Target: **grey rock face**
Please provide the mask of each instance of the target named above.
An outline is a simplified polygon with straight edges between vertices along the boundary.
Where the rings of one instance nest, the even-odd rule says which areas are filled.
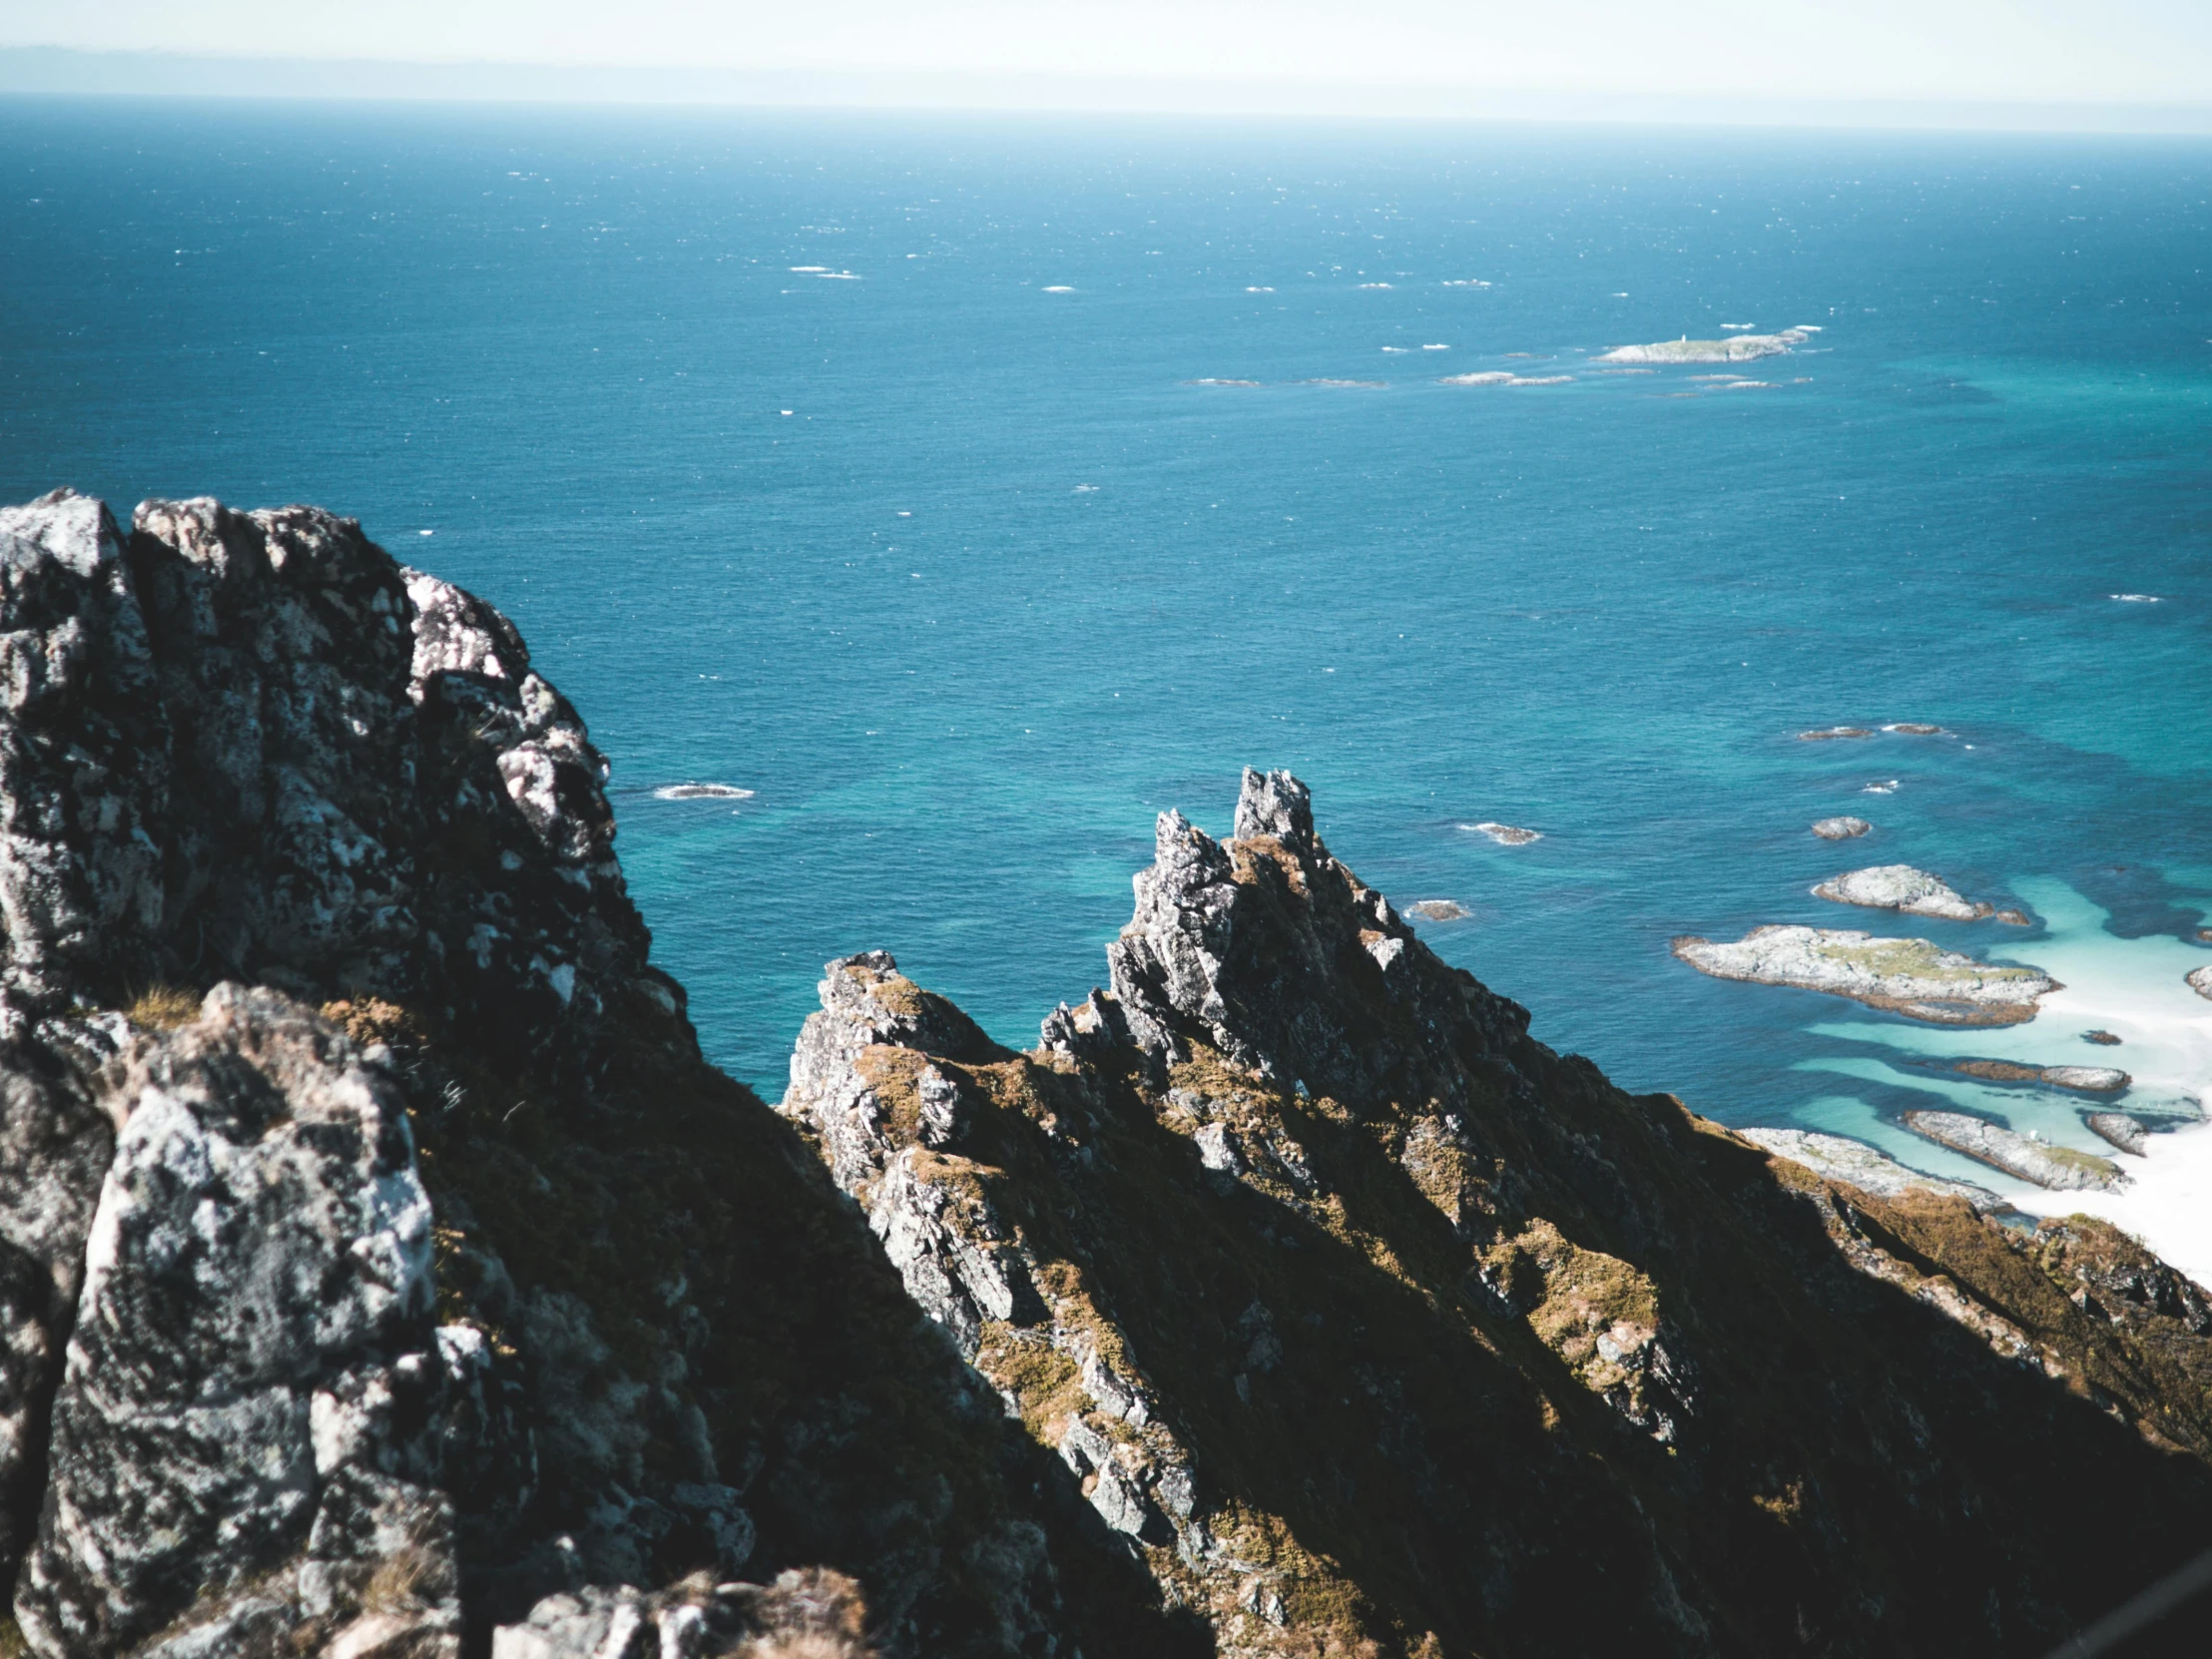
[[[444,1384],[432,1328],[429,1203],[415,1174],[406,1121],[392,1083],[329,1027],[276,992],[219,985],[196,1022],[133,1049],[107,1097],[123,1125],[92,1226],[82,1303],[54,1415],[49,1490],[16,1605],[27,1637],[45,1655],[112,1653],[155,1633],[205,1598],[219,1604],[253,1586],[227,1613],[230,1632],[275,1620],[291,1629],[357,1614],[367,1581],[386,1560],[410,1550],[421,1559],[412,1586],[434,1585],[416,1622],[457,1640],[449,1512],[432,1490],[439,1450],[432,1423]]]
[[[866,1659],[865,1608],[856,1585],[838,1573],[816,1569],[783,1573],[773,1584],[720,1583],[703,1574],[651,1595],[628,1586],[557,1594],[539,1603],[523,1623],[501,1627],[492,1638],[492,1659]]]
[[[1859,818],[1846,816],[1829,818],[1817,821],[1811,826],[1813,833],[1825,839],[1844,839],[1862,836],[1870,832],[1873,827],[1869,822]]]
[[[607,998],[643,986],[680,1011],[679,996],[645,966],[647,936],[622,886],[599,755],[503,617],[455,587],[398,565],[347,521],[306,507],[238,514],[210,500],[144,503],[127,534],[96,500],[60,492],[0,515],[0,1140],[11,1178],[0,1186],[0,1569],[12,1572],[34,1525],[43,1525],[24,1621],[48,1642],[98,1642],[175,1614],[173,1574],[213,1588],[253,1570],[262,1589],[191,1639],[221,1647],[277,1606],[336,1617],[325,1588],[271,1589],[289,1570],[267,1557],[302,1526],[328,1534],[315,1493],[344,1484],[313,1460],[224,1464],[224,1444],[276,1451],[336,1338],[258,1319],[266,1259],[141,1292],[132,1273],[102,1281],[96,1307],[144,1293],[155,1313],[128,1334],[195,1345],[211,1388],[292,1366],[290,1406],[274,1381],[211,1406],[106,1394],[106,1334],[78,1323],[95,1207],[154,1178],[115,1137],[138,1101],[109,1074],[134,1037],[119,1008],[150,987],[253,981],[308,1000],[378,996],[466,1026],[487,1058],[580,1077],[600,1066]],[[418,1484],[442,1457],[478,1522],[515,1523],[539,1490],[532,1412],[516,1360],[495,1360],[466,1327],[440,1348],[423,1329],[409,1338],[407,1378],[333,1382],[312,1429],[325,1439],[362,1412],[444,1413],[406,1478]],[[207,1108],[263,1061],[223,1059],[223,1044],[284,1025],[250,993],[201,1044]],[[341,1170],[279,1158],[299,1225],[339,1226]],[[387,1534],[452,1527],[449,1503],[378,1490],[358,1497]],[[38,1522],[49,1405],[73,1331],[95,1371],[61,1390],[46,1522]],[[114,1490],[97,1491],[105,1452],[80,1448],[113,1403],[138,1440],[112,1447]],[[203,1124],[160,1143],[172,1152],[265,1166]],[[734,1543],[751,1522],[723,1504],[687,1519]],[[287,1081],[250,1085],[273,1100],[305,1083],[307,1062],[281,1059]],[[132,1504],[161,1548],[138,1558]],[[329,1303],[325,1321],[360,1323],[358,1307]],[[194,1529],[222,1511],[220,1550]],[[183,1484],[139,1490],[158,1466]],[[126,1069],[159,1062],[142,1041]],[[270,1037],[279,1059],[307,1040]]]
[[[1485,1047],[1498,1050],[1526,1030],[1526,1012],[1435,959],[1382,893],[1362,884],[1315,836],[1307,788],[1289,775],[1246,770],[1238,812],[1239,839],[1226,848],[1171,811],[1157,821],[1155,863],[1135,877],[1136,914],[1108,950],[1114,997],[1133,1039],[1162,1062],[1181,1059],[1186,1038],[1196,1038],[1267,1077],[1346,1095],[1373,1092],[1383,1073],[1416,1068],[1444,1106],[1464,1093],[1464,1078],[1456,1062],[1377,1040],[1366,1010],[1345,1005],[1338,952],[1314,913],[1324,888],[1349,902],[1345,921],[1370,965],[1355,980],[1387,1010],[1382,1030],[1428,1034],[1472,1021]]]

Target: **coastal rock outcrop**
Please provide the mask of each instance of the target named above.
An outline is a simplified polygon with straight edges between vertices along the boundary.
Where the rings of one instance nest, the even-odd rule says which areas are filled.
[[[1046,1016],[1036,1049],[1011,1054],[878,953],[830,962],[783,1104],[864,1211],[909,1288],[1034,1439],[1075,1473],[1098,1526],[1124,1539],[1163,1599],[1198,1616],[1221,1652],[1551,1653],[1558,1631],[1532,1614],[1569,1592],[1583,1618],[1667,1652],[1780,1651],[1816,1625],[1837,1652],[1990,1647],[1983,1632],[1894,1629],[1905,1605],[1940,1623],[1960,1567],[1904,1545],[1885,1557],[1877,1611],[1862,1553],[1829,1554],[1868,1501],[1907,1529],[1936,1524],[1891,1483],[1923,1480],[2000,1503],[2013,1525],[2050,1526],[2047,1487],[2013,1479],[2021,1447],[1954,1465],[1955,1434],[1988,1405],[1983,1386],[2051,1388],[2089,1352],[2102,1389],[2134,1336],[2022,1289],[2039,1271],[1978,1211],[1995,1199],[1809,1139],[1792,1145],[1857,1181],[1780,1160],[1657,1096],[1631,1097],[1528,1037],[1524,1012],[1442,962],[1320,840],[1306,789],[1287,774],[1247,772],[1230,839],[1163,813],[1129,925],[1108,950],[1112,987]],[[1794,1589],[1775,1599],[1744,1559],[1726,1491],[1750,1513],[1796,1516],[1772,1536]],[[1876,1408],[1850,1369],[1865,1360],[1910,1396]],[[1820,1383],[1776,1388],[1771,1365],[1795,1353]],[[1834,1569],[1854,1587],[1807,1613],[1809,1586]],[[1406,1573],[1403,1563],[1478,1558],[1484,1573]],[[1892,1326],[1889,1297],[1935,1323]]]
[[[1813,833],[1825,839],[1846,839],[1862,836],[1870,832],[1874,827],[1867,821],[1853,817],[1833,817],[1817,821],[1811,826]]]
[[[2017,1178],[2048,1189],[2062,1191],[2110,1191],[2127,1185],[2128,1177],[2108,1159],[2030,1137],[1970,1115],[1944,1111],[1916,1110],[1903,1114],[1905,1127]]]
[[[2190,970],[2185,976],[2186,982],[2201,996],[2212,999],[2212,963]]]
[[[1992,914],[1992,904],[1966,901],[1941,878],[1906,864],[1892,864],[1852,870],[1813,885],[1812,895],[1838,902],[1956,920],[1977,920]]]
[[[1883,1198],[1896,1198],[1915,1192],[1963,1198],[1977,1210],[1997,1208],[2004,1202],[1984,1188],[1916,1171],[1860,1141],[1838,1135],[1780,1127],[1755,1127],[1738,1131],[1747,1139],[1774,1154],[1802,1165],[1828,1180],[1844,1183]]]
[[[1758,927],[1738,942],[1718,942],[1688,935],[1673,940],[1674,955],[1715,977],[1818,990],[1933,1023],[1964,1025],[2018,1024],[2034,1017],[2037,1000],[2058,987],[2047,975],[2032,967],[1987,964],[1921,939],[1878,938],[1863,931],[1822,929],[1794,924]]]
[[[2196,1288],[2099,1223],[2003,1230],[1950,1193],[1833,1181],[1532,1039],[1526,1012],[1439,957],[1320,839],[1306,788],[1287,773],[1248,773],[1228,840],[1166,814],[1108,976],[1016,1054],[874,951],[830,963],[780,1113],[709,1065],[622,883],[601,756],[503,616],[315,510],[147,502],[129,528],[66,492],[0,516],[0,1533],[22,1638],[40,1659],[317,1654],[323,1659],[863,1659],[1542,1657],[1598,1639],[1660,1656],[2036,1652],[2173,1564],[2212,1523],[2212,1321]]]
[[[245,1652],[277,1639],[354,1655],[472,1651],[553,1591],[837,1561],[866,1573],[886,1652],[998,1650],[1046,1618],[1081,1633],[1029,1548],[991,1553],[1022,1456],[788,1127],[700,1057],[679,986],[654,969],[615,854],[603,760],[503,616],[454,586],[400,566],[349,522],[307,507],[240,514],[211,501],[143,503],[127,532],[94,500],[61,492],[0,514],[0,914],[9,946],[0,965],[0,1569],[16,1576],[22,1633],[44,1659]],[[949,1575],[912,1529],[970,1526],[971,1564]],[[1078,1582],[1089,1544],[1070,1536],[1059,1558]]]

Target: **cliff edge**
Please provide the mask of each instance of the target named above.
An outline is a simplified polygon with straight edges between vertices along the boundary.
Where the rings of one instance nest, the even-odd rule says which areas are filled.
[[[2000,1654],[2048,1644],[2178,1562],[2212,1520],[2212,1315],[2200,1290],[2097,1222],[2007,1229],[1957,1198],[1832,1182],[1529,1038],[1526,1012],[1441,960],[1322,842],[1297,779],[1249,772],[1229,840],[1166,814],[1103,989],[1047,1015],[1036,1048],[1010,1052],[877,951],[830,963],[779,1109],[708,1066],[622,881],[601,756],[503,616],[313,508],[238,514],[210,500],[142,503],[126,532],[98,502],[63,491],[0,516],[0,1537],[20,1641],[47,1659],[279,1653],[346,1659],[674,1659],[702,1655],[1548,1655],[1626,1640],[1657,1654]]]

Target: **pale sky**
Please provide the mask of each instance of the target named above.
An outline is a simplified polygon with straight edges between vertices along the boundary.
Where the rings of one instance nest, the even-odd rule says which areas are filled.
[[[217,56],[738,70],[886,71],[900,74],[1136,78],[1234,83],[1450,87],[1736,98],[2204,106],[2212,101],[2212,0],[1143,0],[1109,5],[1032,0],[782,0],[774,4],[663,0],[0,0],[0,44]]]

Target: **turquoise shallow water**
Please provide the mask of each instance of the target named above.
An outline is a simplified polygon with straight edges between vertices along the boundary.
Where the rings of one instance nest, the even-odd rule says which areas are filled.
[[[1881,1129],[1900,1108],[1936,1102],[1902,1024],[1823,997],[1705,980],[1668,956],[1668,938],[1785,920],[1889,928],[1805,892],[1848,864],[1907,859],[2169,967],[2212,905],[2211,147],[2183,142],[1550,131],[15,101],[0,104],[0,492],[217,493],[244,505],[305,498],[355,513],[389,546],[505,606],[614,760],[626,867],[713,1054],[773,1094],[825,957],[880,945],[1011,1042],[1097,980],[1162,806],[1224,831],[1241,765],[1290,766],[1311,783],[1331,845],[1397,899],[1458,899],[1472,918],[1426,929],[1438,950],[1529,1005],[1544,1039],[1730,1120]],[[1696,368],[1601,376],[1591,351],[1731,324],[1821,329],[1729,390]],[[2033,960],[2046,931],[1925,921],[1903,931]],[[1936,722],[1947,736],[1802,744],[1804,727]],[[1836,812],[1873,819],[1873,837],[1830,847],[1806,826]],[[752,789],[739,803],[656,799],[686,780]],[[1504,369],[1565,384],[1451,387],[1441,375]],[[1543,839],[1505,848],[1461,825],[1529,825]]]

